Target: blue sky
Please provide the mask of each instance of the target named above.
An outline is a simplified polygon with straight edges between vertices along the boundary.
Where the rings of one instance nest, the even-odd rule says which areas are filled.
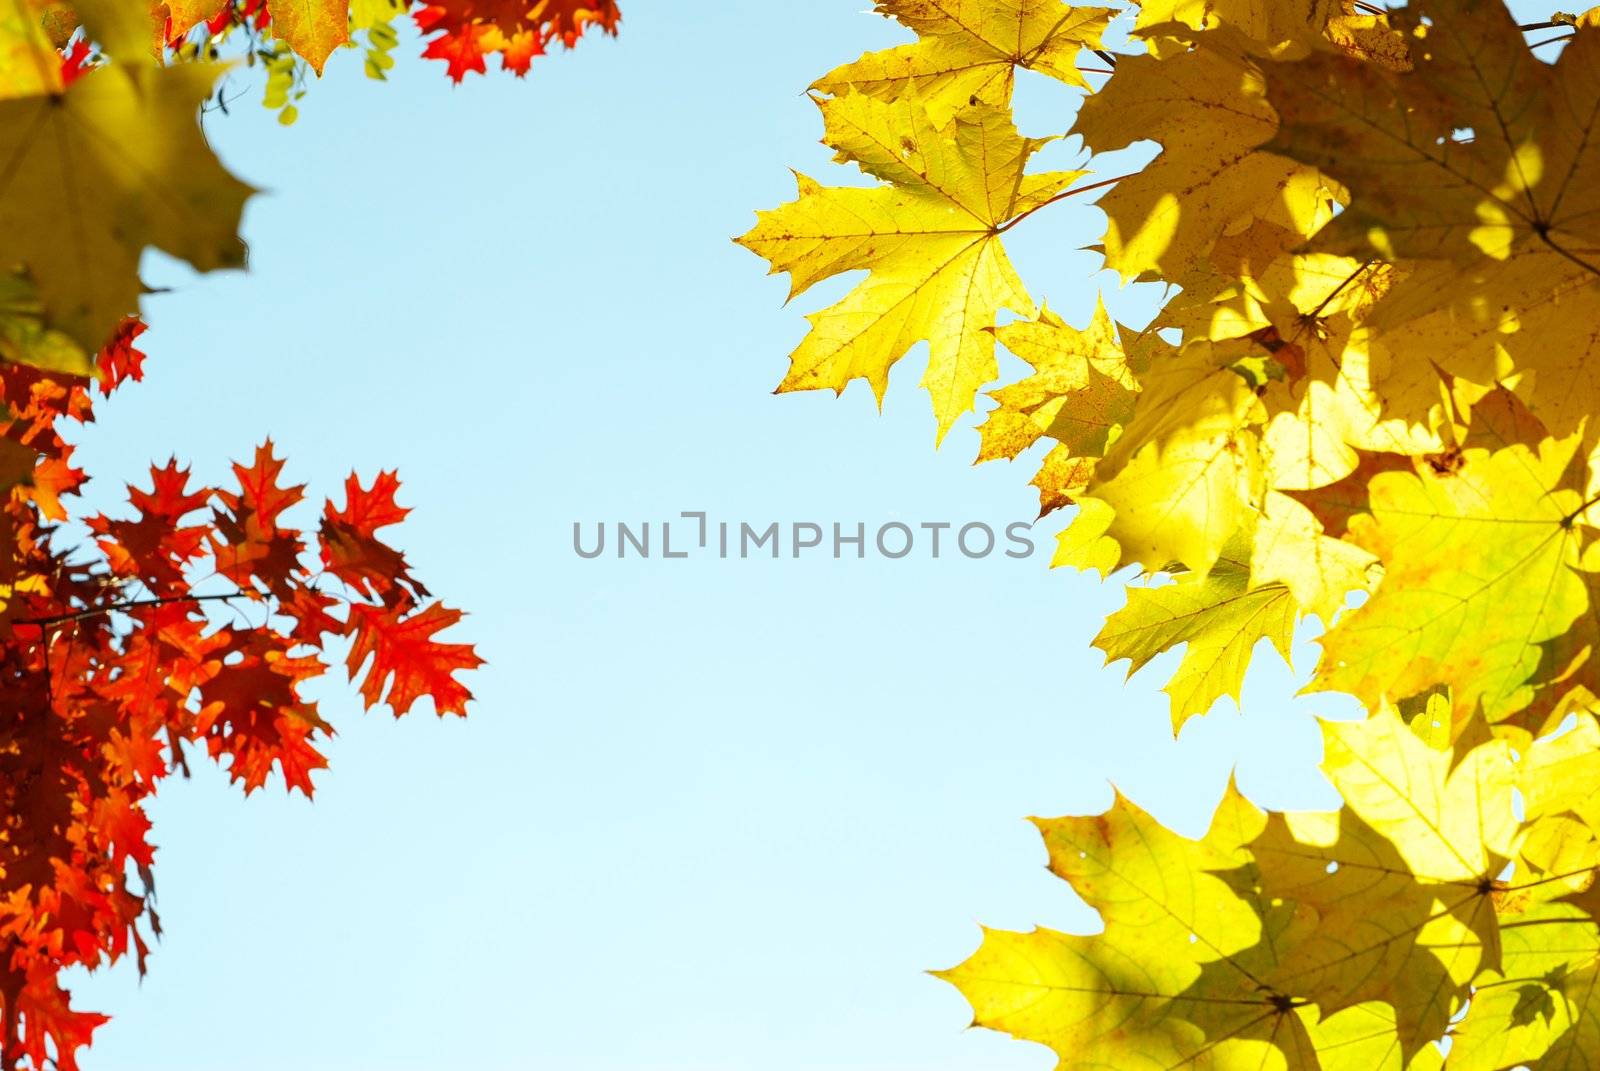
[[[861,181],[830,164],[804,86],[833,65],[902,37],[857,1],[635,3],[620,37],[537,63],[527,82],[491,75],[453,88],[408,40],[391,84],[366,82],[357,53],[337,55],[287,131],[248,97],[208,125],[223,158],[265,192],[247,211],[251,272],[201,279],[155,257],[146,274],[175,292],[150,300],[149,378],[106,406],[80,449],[101,506],[150,461],[175,454],[212,479],[269,433],[313,492],[335,492],[347,471],[399,467],[413,515],[402,541],[429,587],[472,614],[457,633],[488,658],[469,721],[367,716],[337,677],[317,693],[339,733],[315,804],[270,788],[244,802],[215,769],[167,787],[155,809],[162,939],[142,986],[129,969],[80,982],[83,1001],[116,1016],[96,1042],[89,1066],[120,1069],[471,1068],[1044,1071],[1048,1053],[967,1027],[965,1003],[923,970],[955,964],[977,945],[979,926],[1093,928],[1094,918],[1048,873],[1026,814],[1093,813],[1110,803],[1111,783],[1182,831],[1199,834],[1234,765],[1246,793],[1271,806],[1329,805],[1312,713],[1342,709],[1330,698],[1291,699],[1295,679],[1265,650],[1239,713],[1227,702],[1171,740],[1160,663],[1128,683],[1088,645],[1120,591],[1029,559],[581,561],[570,549],[573,521],[662,521],[689,509],[749,522],[1009,522],[1033,516],[1027,465],[971,467],[977,440],[970,417],[937,452],[917,351],[897,368],[882,416],[863,383],[844,395],[772,396],[810,311],[840,291],[826,287],[784,309],[785,283],[728,240],[793,192],[790,165],[829,181]],[[1101,286],[1114,313],[1139,323],[1153,296],[1092,274],[1099,215],[1066,201],[1011,232],[1013,254],[1035,294],[1082,326]],[[1070,125],[1071,93],[1029,82],[1018,109],[1026,133],[1058,133]],[[1071,166],[1077,145],[1065,141],[1040,166]]]

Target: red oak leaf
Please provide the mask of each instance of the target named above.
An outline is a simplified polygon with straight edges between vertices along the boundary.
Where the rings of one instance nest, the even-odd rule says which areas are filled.
[[[375,537],[376,530],[402,521],[410,511],[397,505],[394,496],[400,485],[394,472],[380,472],[370,489],[363,489],[356,474],[348,477],[345,484],[347,504],[343,510],[336,510],[331,499],[326,502],[323,519],[318,535],[322,560],[326,568],[341,581],[366,596],[381,599],[386,605],[397,608],[413,605],[418,597],[427,597],[427,590],[410,576],[409,567],[401,553]]]
[[[108,394],[125,382],[142,380],[145,354],[132,344],[146,330],[146,326],[138,319],[130,318],[124,320],[118,331],[97,356],[97,364],[102,392]]]
[[[312,795],[309,772],[326,766],[326,760],[310,743],[311,734],[328,728],[317,714],[315,705],[299,698],[298,685],[322,673],[325,665],[314,656],[289,656],[284,639],[260,630],[241,633],[224,631],[229,640],[216,674],[200,686],[202,706],[194,728],[213,756],[231,755],[230,778],[242,782],[247,794],[261,787],[276,762],[288,787]]]
[[[486,73],[485,55],[485,40],[496,32],[492,26],[466,25],[451,30],[429,42],[422,54],[424,58],[444,60],[447,64],[447,75],[454,82],[460,83],[467,72]],[[443,9],[430,6],[417,14],[418,25],[425,31],[431,27],[423,19],[431,12],[436,13]]]
[[[458,83],[469,69],[484,74],[484,54],[500,52],[503,67],[520,76],[526,73],[533,57],[544,53],[549,42],[559,39],[570,49],[592,25],[614,36],[622,18],[616,0],[437,0],[413,16],[423,33],[443,32],[429,43],[423,56],[447,60],[449,76]]]
[[[288,635],[297,642],[314,646],[319,645],[325,634],[342,635],[347,631],[347,624],[327,612],[337,605],[339,601],[308,586],[295,586],[288,598],[280,600],[278,611],[296,622]]]
[[[525,76],[534,58],[545,53],[545,47],[543,39],[531,30],[520,30],[510,36],[501,50],[502,67],[520,77]]]
[[[128,485],[129,502],[141,515],[135,520],[111,519],[99,514],[87,520],[112,570],[120,576],[137,577],[161,594],[183,583],[185,568],[204,554],[208,529],[200,525],[186,525],[182,522],[207,504],[213,492],[208,488],[188,489],[190,471],[171,459],[164,468],[151,467],[151,488],[147,491]]]
[[[215,533],[209,538],[218,571],[246,591],[254,591],[254,582],[259,582],[268,592],[285,597],[292,588],[292,577],[299,569],[299,558],[305,546],[296,533],[279,526],[278,521],[283,511],[304,499],[304,485],[282,486],[277,483],[284,461],[273,456],[270,438],[257,451],[253,465],[233,464],[240,488],[239,492],[217,491],[221,506],[215,510]]]
[[[463,614],[437,603],[406,616],[386,608],[351,605],[355,637],[346,662],[352,681],[370,656],[371,663],[360,686],[368,710],[383,700],[397,716],[407,713],[420,697],[432,697],[437,714],[463,714],[471,693],[452,676],[457,671],[473,669],[483,663],[469,644],[435,642],[433,635],[457,623]]]

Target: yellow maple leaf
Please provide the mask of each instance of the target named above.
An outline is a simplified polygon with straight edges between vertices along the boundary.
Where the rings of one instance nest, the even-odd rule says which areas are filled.
[[[1278,1007],[1238,957],[1260,944],[1264,923],[1254,904],[1238,895],[1223,873],[1249,863],[1241,849],[1258,831],[1264,816],[1231,792],[1205,839],[1196,842],[1172,833],[1120,795],[1109,812],[1096,817],[1036,820],[1048,848],[1052,870],[1102,914],[1105,932],[1092,938],[1039,929],[1027,934],[987,930],[982,947],[964,963],[937,975],[956,985],[973,1006],[977,1024],[1047,1045],[1060,1056],[1063,1068],[1127,1067],[1136,1069],[1179,1066],[1207,1051],[1217,1071],[1244,1071],[1262,1066],[1276,1027],[1287,1025],[1286,1034],[1302,1031],[1291,1003]]]
[[[167,16],[166,6],[158,0],[152,4],[149,0],[74,0],[72,8],[82,23],[84,34],[120,65],[154,66],[160,63],[164,40],[163,33]]]
[[[0,359],[29,365],[49,371],[87,377],[95,375],[95,357],[67,336],[48,325],[34,288],[29,280],[20,274],[0,275]]]
[[[1136,562],[1149,570],[1161,570],[1176,562],[1198,574],[1206,574],[1231,538],[1255,519],[1254,503],[1264,491],[1257,428],[1266,416],[1254,389],[1232,366],[1250,347],[1201,341],[1154,365],[1145,376],[1132,419],[1109,450],[1086,494],[1110,507],[1114,514],[1105,534],[1122,546],[1122,565]]]
[[[1364,721],[1324,723],[1325,756],[1323,768],[1348,805],[1368,824],[1392,843],[1415,877],[1438,883],[1453,882],[1474,886],[1487,883],[1510,855],[1517,824],[1511,803],[1516,773],[1509,744],[1500,739],[1473,748],[1452,768],[1455,755],[1427,745],[1387,706]]]
[[[10,255],[29,270],[51,323],[93,353],[125,317],[138,311],[138,263],[144,247],[154,246],[203,270],[242,266],[245,248],[236,233],[243,204],[253,190],[227,172],[209,149],[198,126],[196,110],[223,68],[215,63],[185,63],[166,69],[115,64],[90,71],[58,95],[0,100],[0,154],[11,163],[0,181],[0,228],[8,236]]]
[[[1451,1032],[1450,1071],[1496,1071],[1523,1066],[1577,1071],[1595,1066],[1595,1053],[1600,1050],[1600,935],[1590,905],[1543,902],[1503,920],[1503,950],[1499,969],[1480,979],[1466,1016]]]
[[[1561,438],[1583,428],[1590,443],[1600,434],[1600,423],[1589,419],[1600,407],[1600,277],[1566,271],[1543,255],[1522,255],[1509,264],[1486,264],[1468,268],[1446,261],[1416,268],[1391,300],[1377,309],[1373,320],[1385,347],[1397,353],[1429,351],[1441,372],[1482,385],[1509,384],[1550,433]],[[1388,394],[1388,385],[1379,383],[1379,390]]]
[[[1261,586],[1282,584],[1304,612],[1317,615],[1325,625],[1332,623],[1352,592],[1368,590],[1374,578],[1375,557],[1352,543],[1328,536],[1322,524],[1306,506],[1274,490],[1266,495],[1252,534],[1250,564],[1252,585]]]
[[[27,97],[58,92],[62,87],[59,58],[46,25],[52,5],[44,0],[14,0],[0,6],[0,100],[16,97]],[[65,16],[59,20],[70,25],[76,22],[75,17]]]
[[[1375,707],[1385,696],[1398,701],[1441,683],[1452,687],[1459,719],[1481,706],[1492,718],[1517,710],[1530,699],[1529,682],[1541,660],[1540,644],[1561,635],[1588,605],[1585,585],[1573,567],[1579,563],[1579,539],[1572,522],[1582,507],[1578,493],[1562,485],[1578,442],[1573,438],[1547,443],[1536,452],[1519,443],[1495,451],[1479,448],[1464,450],[1445,471],[1381,472],[1368,483],[1370,513],[1351,520],[1351,539],[1383,562],[1384,577],[1371,600],[1342,620],[1321,639],[1324,651],[1314,682],[1318,689],[1348,691]]]
[[[1109,219],[1104,244],[1107,265],[1127,279],[1154,271],[1183,287],[1220,237],[1262,219],[1297,234],[1308,235],[1326,218],[1326,185],[1317,171],[1262,149],[1276,133],[1277,121],[1257,65],[1247,57],[1203,38],[1196,46],[1171,56],[1123,56],[1108,83],[1084,102],[1073,128],[1095,152],[1117,151],[1145,138],[1161,142],[1164,151],[1137,174],[1121,180],[1097,202]]]
[[[881,403],[891,365],[920,340],[929,342],[929,362],[922,383],[932,396],[940,437],[972,406],[978,389],[998,376],[992,328],[1002,307],[1031,318],[1037,311],[1006,256],[1000,236],[1011,223],[1056,197],[1083,172],[1025,173],[1030,158],[1043,142],[1019,136],[1006,109],[980,105],[965,109],[944,126],[937,126],[917,100],[882,102],[862,93],[819,101],[826,123],[825,142],[887,184],[873,188],[826,187],[799,175],[799,200],[760,215],[757,226],[737,241],[792,277],[791,296],[841,272],[867,268],[871,275],[835,306],[809,316],[813,329],[794,354],[780,391],[829,388],[841,393],[851,379],[867,379]]]
[[[1398,17],[1416,43],[1416,69],[1404,73],[1338,55],[1323,54],[1274,68],[1268,97],[1281,116],[1282,128],[1268,148],[1328,172],[1353,191],[1348,208],[1317,237],[1322,248],[1386,257],[1448,259],[1468,266],[1494,262],[1515,271],[1484,271],[1477,291],[1499,309],[1579,276],[1600,283],[1600,157],[1600,81],[1592,76],[1600,60],[1600,29],[1579,29],[1554,65],[1543,64],[1527,47],[1510,13],[1499,0],[1419,0]],[[1463,297],[1460,282],[1443,292],[1419,289],[1409,296],[1415,303],[1451,304]]]
[[[1006,105],[1010,103],[1016,67],[1035,70],[1076,86],[1088,88],[1076,64],[1081,52],[1101,47],[1101,35],[1114,12],[1106,8],[1071,6],[1059,0],[877,0],[875,11],[898,20],[919,34],[919,42],[865,55],[819,79],[811,89],[835,95],[854,90],[887,100],[917,95],[935,122],[942,122],[972,103]]]
[[[1204,575],[1182,574],[1174,583],[1152,587],[1128,587],[1126,607],[1111,615],[1092,643],[1106,653],[1108,662],[1128,658],[1130,676],[1160,654],[1184,645],[1184,656],[1164,690],[1169,694],[1174,732],[1190,717],[1206,713],[1216,700],[1226,695],[1238,700],[1245,673],[1258,641],[1267,638],[1288,663],[1297,613],[1296,602],[1286,587],[1278,584],[1250,587],[1249,540],[1240,538]]]
[[[976,1024],[1049,1046],[1065,1069],[1136,1071],[1192,1067],[1221,1071],[1401,1071],[1439,1068],[1438,1051],[1429,1044],[1459,1010],[1479,967],[1499,951],[1493,889],[1424,882],[1410,874],[1395,847],[1355,815],[1299,815],[1269,820],[1230,785],[1205,837],[1195,841],[1169,831],[1120,795],[1104,815],[1039,821],[1053,869],[1101,916],[1103,933],[1083,936],[1040,929],[1027,933],[986,930],[981,947],[966,962],[937,975],[957,986],[973,1007]]]
[[[164,0],[170,18],[170,35],[172,39],[181,38],[196,26],[213,18],[226,6],[228,0]]]
[[[1093,475],[1095,463],[1125,420],[1131,417],[1138,384],[1124,351],[1116,328],[1101,302],[1087,331],[1078,331],[1046,308],[1035,321],[1021,321],[998,328],[995,333],[1005,347],[1034,367],[1033,375],[989,393],[999,406],[990,412],[979,429],[981,443],[977,460],[1014,459],[1044,437],[1056,442],[1033,481],[1041,490],[1041,515],[1073,502]]]
[[[1523,796],[1526,821],[1532,822],[1545,817],[1571,812],[1595,829],[1600,831],[1600,795],[1595,795],[1594,786],[1600,783],[1600,727],[1593,714],[1585,712],[1575,716],[1573,727],[1561,735],[1534,742],[1519,769],[1517,784]]]
[[[1089,497],[1076,503],[1078,511],[1073,520],[1058,536],[1057,547],[1051,562],[1052,568],[1067,567],[1098,572],[1105,579],[1121,565],[1122,552],[1120,545],[1106,534],[1115,518],[1111,506]]]
[[[1418,881],[1395,845],[1348,807],[1336,813],[1293,813],[1272,816],[1265,831],[1249,847],[1257,863],[1253,873],[1266,899],[1293,903],[1316,918],[1293,943],[1284,945],[1268,978],[1277,989],[1302,994],[1326,1012],[1381,1002],[1391,1007],[1396,1040],[1411,1054],[1441,1036],[1467,996],[1467,987],[1485,961],[1498,958],[1499,938],[1493,891],[1475,882],[1462,885]]]
[[[1227,27],[1263,45],[1272,46],[1290,43],[1304,43],[1323,34],[1331,18],[1341,13],[1339,0],[1141,0],[1135,26],[1137,31],[1157,32],[1167,23],[1180,23],[1196,30],[1210,30],[1220,26]]]

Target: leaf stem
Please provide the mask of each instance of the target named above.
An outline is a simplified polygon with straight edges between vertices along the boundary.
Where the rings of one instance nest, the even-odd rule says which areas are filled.
[[[1561,527],[1566,529],[1580,516],[1593,506],[1600,503],[1600,495],[1596,495],[1584,502],[1574,510],[1562,518]]]
[[[1352,283],[1377,262],[1373,259],[1369,259],[1360,265],[1353,271],[1331,291],[1307,317],[1314,320],[1319,317],[1329,304]]]
[[[1076,195],[1110,186],[1127,178],[1133,177],[1134,172],[1064,191],[1036,205],[995,229],[995,234],[1002,234],[1033,214],[1043,208]]]

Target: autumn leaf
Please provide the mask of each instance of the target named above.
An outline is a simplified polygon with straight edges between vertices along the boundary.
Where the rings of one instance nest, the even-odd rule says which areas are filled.
[[[958,987],[973,1006],[978,1024],[1049,1046],[1069,1069],[1204,1067],[1236,1071],[1276,1068],[1437,1068],[1437,1052],[1420,1039],[1416,1017],[1397,1020],[1390,1000],[1411,997],[1440,1031],[1461,1000],[1488,941],[1498,935],[1488,892],[1425,885],[1391,865],[1396,853],[1379,834],[1355,820],[1320,814],[1269,819],[1230,787],[1207,834],[1200,842],[1177,836],[1120,797],[1104,816],[1039,822],[1054,870],[1100,913],[1104,928],[1098,936],[986,931],[983,946],[967,962],[937,974]]]
[[[197,26],[216,17],[229,6],[229,0],[165,0],[165,6],[168,12],[168,36],[172,39],[180,39]]]
[[[1510,750],[1502,740],[1477,745],[1450,771],[1451,754],[1425,744],[1390,711],[1366,723],[1328,723],[1326,771],[1352,803],[1344,812],[1266,816],[1229,786],[1206,837],[1195,842],[1165,829],[1121,796],[1104,816],[1040,822],[1054,871],[1100,913],[1104,931],[1097,936],[989,931],[975,956],[940,976],[957,985],[973,1004],[979,1024],[1051,1046],[1067,1068],[1206,1066],[1220,1068],[1438,1068],[1438,1052],[1429,1042],[1443,1035],[1474,995],[1474,980],[1493,977],[1503,967],[1502,916],[1540,887],[1537,877],[1520,884],[1490,880],[1518,831],[1509,806],[1515,770]]]
[[[120,0],[74,0],[71,9],[81,21],[85,35],[123,66],[152,67],[160,64],[162,36],[162,24],[165,20],[160,3],[144,2],[127,3]]]
[[[103,66],[78,79],[61,94],[0,100],[0,154],[11,163],[0,177],[0,226],[10,237],[12,256],[29,269],[51,323],[89,351],[98,351],[124,317],[137,312],[139,292],[138,261],[145,247],[156,247],[204,271],[243,266],[244,248],[237,235],[240,212],[252,189],[229,174],[211,153],[197,125],[196,110],[222,69],[216,65],[192,63],[164,69]]]
[[[1500,938],[1493,891],[1476,882],[1459,884],[1424,882],[1410,872],[1395,845],[1353,810],[1335,813],[1295,812],[1271,817],[1264,833],[1249,848],[1257,864],[1251,874],[1267,901],[1293,903],[1316,923],[1301,930],[1298,941],[1277,948],[1277,963],[1268,977],[1275,987],[1302,994],[1325,1013],[1390,1008],[1386,1022],[1368,1024],[1385,1042],[1381,1059],[1397,1064],[1400,1051],[1408,1068],[1442,1035],[1468,995],[1469,985],[1483,965],[1499,961]],[[1339,1047],[1330,1047],[1323,1066],[1340,1067]]]
[[[1135,25],[1136,31],[1158,32],[1168,23],[1179,23],[1197,30],[1227,27],[1263,45],[1278,46],[1290,43],[1308,44],[1324,33],[1330,21],[1340,15],[1342,5],[1335,0],[1283,0],[1265,4],[1257,0],[1141,0]]]
[[[1351,539],[1384,563],[1384,577],[1372,599],[1335,626],[1322,640],[1323,654],[1316,676],[1317,688],[1347,691],[1375,706],[1382,698],[1403,699],[1441,682],[1453,688],[1458,711],[1466,715],[1480,704],[1491,717],[1511,713],[1529,700],[1528,683],[1540,661],[1540,644],[1562,634],[1587,607],[1586,587],[1576,571],[1580,546],[1572,522],[1582,507],[1578,492],[1562,486],[1577,443],[1571,439],[1545,445],[1536,453],[1519,444],[1496,451],[1468,449],[1448,471],[1379,473],[1368,485],[1371,513],[1351,520]]]
[[[233,469],[240,490],[219,492],[213,532],[207,535],[220,572],[245,591],[258,596],[262,590],[282,598],[289,596],[305,543],[297,532],[279,523],[282,514],[304,498],[305,485],[279,485],[284,462],[276,456],[270,439],[257,448],[252,465],[234,464]]]
[[[1133,415],[1100,465],[1086,495],[1108,505],[1113,515],[1105,534],[1122,546],[1122,564],[1137,563],[1151,571],[1178,563],[1194,573],[1206,574],[1233,536],[1248,524],[1252,514],[1248,503],[1264,484],[1257,429],[1266,417],[1254,388],[1234,365],[1246,351],[1240,346],[1199,343],[1154,365],[1145,377]]]
[[[1082,172],[1025,173],[1030,157],[1044,142],[1019,137],[1006,110],[984,105],[968,107],[943,127],[936,126],[919,100],[885,103],[858,93],[819,102],[826,122],[825,142],[885,184],[873,188],[827,187],[800,175],[798,201],[760,215],[758,225],[738,241],[791,277],[791,297],[839,273],[866,267],[871,275],[839,303],[810,317],[813,329],[794,354],[780,391],[829,388],[841,393],[851,379],[867,379],[881,403],[891,366],[917,341],[929,342],[930,357],[922,385],[931,392],[940,438],[973,403],[975,392],[998,375],[992,328],[1002,307],[1031,318],[1037,311],[1006,256],[999,237],[1010,224],[1061,194]]]
[[[217,634],[220,641],[210,653],[215,672],[200,686],[201,706],[195,728],[213,756],[230,757],[229,775],[249,793],[262,787],[274,766],[280,771],[287,787],[312,795],[311,772],[326,766],[326,760],[311,742],[313,734],[329,728],[316,712],[316,705],[302,699],[298,690],[303,683],[320,675],[326,667],[314,656],[291,656],[274,637],[261,632],[237,633],[230,630]]]
[[[348,0],[273,0],[271,11],[273,32],[280,37],[320,75],[328,56],[337,48],[349,42]]]
[[[1017,67],[1035,70],[1085,90],[1089,87],[1076,63],[1082,52],[1100,47],[1101,35],[1114,12],[1109,8],[1077,7],[1058,0],[877,0],[875,11],[898,20],[918,34],[919,42],[868,54],[827,74],[812,85],[812,90],[838,96],[853,90],[887,101],[911,96],[921,100],[932,121],[940,125],[973,103],[1009,105]]]
[[[354,640],[346,661],[352,681],[367,663],[360,689],[369,709],[382,701],[398,716],[408,712],[419,698],[431,696],[437,713],[465,715],[465,705],[472,695],[453,676],[456,671],[469,670],[483,664],[468,644],[438,642],[432,636],[460,621],[461,613],[435,603],[408,615],[382,607],[351,606]]]
[[[1067,1069],[1118,1066],[1133,1058],[1146,1067],[1176,1066],[1218,1045],[1228,1053],[1215,1067],[1244,1067],[1248,1058],[1261,1059],[1261,1040],[1282,1024],[1292,1033],[1299,1024],[1291,1007],[1279,1012],[1237,958],[1260,942],[1265,923],[1250,903],[1238,896],[1224,875],[1249,859],[1240,850],[1263,818],[1239,797],[1228,800],[1206,839],[1193,842],[1172,833],[1120,796],[1110,811],[1098,817],[1037,822],[1049,850],[1051,869],[1101,913],[1106,930],[1097,938],[1037,930],[1027,934],[986,931],[983,946],[967,962],[937,975],[957,986],[973,1006],[976,1023],[1049,1046]],[[1205,969],[1216,964],[1227,979],[1214,979]],[[1187,880],[1170,880],[1176,870]]]
[[[1326,722],[1324,768],[1350,808],[1392,843],[1415,877],[1434,882],[1486,882],[1499,868],[1494,861],[1509,858],[1517,822],[1510,803],[1516,775],[1509,745],[1498,740],[1475,747],[1456,765],[1452,754],[1425,745],[1391,710],[1382,710],[1365,721],[1352,723]]]
[[[1102,918],[1099,935],[988,931],[973,958],[944,973],[972,1002],[978,1024],[1050,1046],[1062,1068],[1240,1071],[1497,1071],[1600,1067],[1600,892],[1595,776],[1600,776],[1599,443],[1600,161],[1600,21],[1593,12],[1519,24],[1500,0],[1419,0],[1396,10],[1321,0],[1144,0],[1134,13],[1131,44],[1095,45],[1111,76],[1083,100],[1072,128],[1108,174],[1105,156],[1152,142],[1160,151],[1137,172],[1104,182],[1105,240],[1088,250],[1125,280],[1164,285],[1159,310],[1141,331],[1118,330],[1104,307],[1082,331],[1046,311],[983,325],[1032,369],[989,391],[996,404],[980,428],[980,461],[1051,447],[1033,480],[1045,511],[1071,509],[1051,564],[1141,574],[1094,643],[1135,670],[1182,648],[1168,691],[1175,725],[1239,690],[1260,638],[1286,651],[1296,621],[1314,615],[1325,629],[1312,688],[1354,695],[1368,718],[1325,725],[1323,771],[1346,802],[1338,813],[1265,815],[1230,789],[1210,833],[1197,842],[1174,834],[1120,796],[1106,816],[1042,822],[1052,866]],[[979,46],[985,19],[1020,19],[1014,0],[927,6],[960,24],[908,19],[914,1],[882,2],[921,38],[825,75],[823,112],[866,95],[877,105],[878,205],[934,179],[916,155],[945,118],[1004,112],[1024,50]],[[869,272],[848,303],[932,273],[941,258],[886,226],[839,246],[817,229],[773,265],[795,273],[796,291],[847,269]],[[827,368],[808,387],[869,377],[881,398],[888,367],[910,344],[898,321],[870,362]],[[1016,208],[988,217],[997,227],[1047,228],[1051,217]],[[834,195],[810,183],[800,203]]]
[[[1493,1071],[1525,1065],[1555,1068],[1590,1067],[1600,1038],[1600,933],[1590,909],[1573,903],[1543,903],[1506,919],[1502,926],[1504,948],[1500,968],[1480,983],[1465,1018],[1452,1032],[1451,1071]]]
[[[1205,575],[1183,574],[1173,583],[1154,587],[1128,587],[1127,606],[1111,615],[1092,643],[1106,653],[1107,662],[1128,659],[1130,676],[1162,653],[1183,646],[1184,656],[1165,689],[1170,697],[1174,732],[1190,717],[1206,713],[1217,699],[1229,695],[1237,701],[1256,642],[1267,638],[1288,662],[1298,608],[1288,589],[1279,583],[1252,588],[1247,543],[1231,557],[1225,552]]]
[[[94,373],[93,353],[48,324],[35,287],[22,274],[0,275],[0,359],[66,375],[88,376]]]
[[[346,506],[337,510],[331,499],[326,503],[318,537],[322,561],[333,574],[354,589],[371,598],[377,598],[392,607],[406,607],[428,594],[426,589],[412,577],[404,555],[377,538],[376,531],[401,522],[410,511],[397,505],[395,498],[399,483],[395,472],[378,473],[370,488],[364,488],[354,473],[345,482]]]
[[[1391,260],[1399,257],[1447,259],[1466,265],[1495,264],[1475,292],[1502,307],[1575,276],[1600,277],[1600,265],[1590,253],[1600,242],[1600,143],[1595,127],[1600,110],[1600,85],[1591,75],[1600,58],[1600,33],[1580,29],[1552,66],[1539,61],[1523,41],[1509,12],[1499,0],[1420,0],[1404,11],[1402,26],[1420,41],[1415,69],[1404,73],[1333,55],[1320,55],[1273,72],[1268,96],[1284,122],[1270,149],[1328,171],[1353,191],[1348,209],[1317,237],[1326,249],[1370,251]],[[1435,303],[1460,297],[1459,292],[1434,292]]]
[[[0,101],[55,93],[63,88],[60,65],[47,26],[46,10],[48,5],[37,0],[15,0],[0,9]]]
[[[981,444],[977,460],[1014,459],[1044,437],[1057,442],[1033,482],[1041,491],[1041,514],[1072,503],[1093,476],[1096,461],[1131,414],[1138,384],[1116,330],[1101,302],[1087,331],[1079,332],[1045,308],[1037,321],[1017,321],[994,330],[1004,347],[1033,365],[1035,374],[989,394],[998,404],[979,428]]]
[[[333,562],[326,568],[307,552],[307,533],[296,518],[306,489],[283,479],[284,462],[268,440],[223,488],[198,485],[177,461],[151,467],[148,480],[128,488],[126,509],[83,517],[73,513],[70,425],[93,419],[95,399],[140,376],[139,324],[125,322],[91,366],[104,372],[99,380],[0,361],[0,456],[13,449],[30,474],[0,500],[0,664],[11,683],[0,727],[0,942],[8,972],[0,989],[0,1059],[21,1068],[70,1067],[106,1017],[74,1008],[60,981],[65,971],[99,969],[131,956],[143,973],[151,936],[161,933],[152,898],[156,860],[147,805],[164,781],[199,759],[215,759],[248,795],[278,777],[286,789],[311,795],[333,726],[306,691],[328,669],[325,653],[347,640],[376,654],[365,686],[404,712],[425,696],[459,714],[468,695],[454,673],[480,664],[468,645],[439,643],[432,635],[461,616],[437,606],[406,616],[412,595],[423,591],[400,556],[373,535],[403,520],[394,472],[381,473],[368,486],[351,476],[344,505],[325,504],[322,528],[334,537]],[[86,529],[92,538],[79,543],[40,537],[57,515]],[[206,610],[233,603],[227,624]]]
[[[1252,60],[1202,39],[1195,47],[1172,56],[1123,56],[1107,85],[1085,101],[1073,129],[1097,154],[1122,149],[1143,138],[1161,142],[1164,151],[1137,174],[1121,180],[1097,202],[1109,219],[1104,244],[1106,263],[1128,280],[1154,270],[1182,286],[1222,235],[1257,220],[1273,223],[1295,233],[1309,235],[1327,217],[1325,183],[1316,171],[1263,149],[1276,133],[1277,118],[1266,96],[1266,82]]]
[[[445,60],[451,80],[459,82],[468,70],[485,73],[484,56],[499,53],[504,67],[520,76],[526,73],[533,57],[543,53],[552,41],[559,41],[569,49],[592,27],[616,35],[622,16],[616,0],[440,0],[428,3],[415,12],[416,25],[426,34],[441,33],[430,39],[423,56]]]
[[[1118,569],[1122,561],[1122,547],[1106,534],[1115,518],[1114,510],[1102,502],[1089,498],[1077,503],[1077,511],[1071,523],[1058,534],[1056,550],[1052,557],[1051,567],[1067,567],[1098,572],[1103,579]]]
[[[1343,609],[1352,593],[1369,591],[1379,570],[1376,558],[1364,549],[1328,534],[1321,521],[1307,506],[1279,492],[1268,492],[1251,536],[1251,583],[1263,588],[1281,583],[1304,613],[1317,615],[1325,625],[1331,624]]]

